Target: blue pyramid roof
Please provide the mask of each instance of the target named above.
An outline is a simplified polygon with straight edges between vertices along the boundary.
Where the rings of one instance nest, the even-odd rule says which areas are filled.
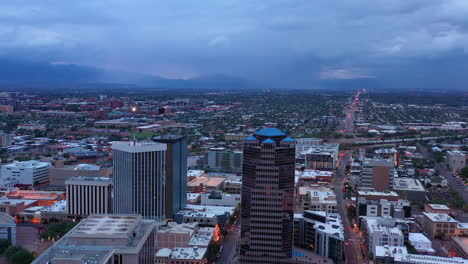
[[[270,138],[267,139],[265,139],[265,140],[261,142],[264,143],[274,143],[272,144],[277,143],[275,141]]]
[[[257,137],[256,139],[254,136],[250,136],[244,139],[246,141],[257,141]]]
[[[281,140],[283,142],[296,142],[296,140],[290,137],[287,137]]]
[[[269,137],[284,136],[286,136],[286,134],[280,130],[276,128],[264,128],[254,133],[254,135]]]

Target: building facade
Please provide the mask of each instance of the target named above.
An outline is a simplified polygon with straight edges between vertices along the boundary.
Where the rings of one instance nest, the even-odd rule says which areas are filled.
[[[207,151],[206,156],[206,161],[207,169],[212,169],[221,171],[226,172],[242,172],[242,166],[243,152],[238,150],[232,150],[221,147],[219,148],[212,148]]]
[[[156,225],[155,221],[142,219],[140,215],[92,215],[78,223],[75,227],[31,263],[36,264],[59,263],[63,264],[76,263],[117,264],[151,264],[155,263],[155,231]]]
[[[166,170],[166,154],[167,148],[166,144],[151,142],[116,142],[112,145],[113,151],[113,169],[114,191],[113,212],[117,214],[141,214],[144,218],[162,221],[166,219],[165,212],[165,192]]]
[[[167,218],[172,218],[174,214],[183,209],[184,209],[187,203],[187,196],[186,198],[187,189],[187,140],[186,136],[167,135],[154,138],[154,142],[163,143],[167,145],[166,160],[166,171],[165,194],[165,214]]]
[[[82,218],[91,214],[108,214],[112,212],[112,178],[87,177],[75,176],[66,181],[67,213],[78,218]]]
[[[391,160],[377,159],[373,159],[371,160],[364,160],[362,167],[362,173],[359,186],[362,187],[372,188],[376,191],[387,191],[393,188],[394,170],[394,165]]]
[[[51,166],[51,164],[47,162],[41,162],[34,160],[29,160],[31,161],[16,162],[2,166],[1,171],[1,176],[3,180],[9,181],[13,182],[18,185],[31,186],[38,183],[40,184],[49,181],[49,173]]]
[[[294,176],[295,172],[295,141],[280,130],[273,128],[266,128],[258,131],[244,140],[243,176],[242,185],[240,263],[290,263],[292,255],[293,239]]]

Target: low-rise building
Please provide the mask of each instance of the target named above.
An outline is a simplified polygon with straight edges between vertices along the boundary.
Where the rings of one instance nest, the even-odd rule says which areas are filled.
[[[453,218],[447,214],[429,213],[423,212],[423,227],[425,232],[429,237],[434,238],[437,236],[447,236],[445,235],[451,236],[455,235],[458,225],[458,221]]]
[[[240,203],[241,199],[241,195],[239,194],[230,194],[224,193],[221,191],[211,191],[213,192],[206,193],[202,193],[201,196],[201,205],[216,206],[226,206],[235,207]]]
[[[378,200],[376,201],[383,199],[390,201],[397,201],[400,199],[398,194],[396,192],[390,191],[381,192],[370,190],[358,190],[358,197],[362,197],[366,199],[367,200]]]
[[[177,247],[179,248],[174,248],[171,252],[168,264],[181,264],[185,263],[196,264],[205,264],[206,262],[206,258],[207,248],[191,247]]]
[[[398,177],[394,179],[393,190],[398,193],[401,198],[404,199],[416,201],[425,201],[426,199],[426,192],[424,186],[418,179]]]
[[[390,216],[396,218],[400,218],[411,217],[411,205],[409,201],[401,199],[397,201],[389,201],[385,199],[377,200],[368,200],[364,197],[357,197],[357,210],[359,216]]]
[[[222,227],[228,221],[230,216],[232,216],[235,210],[235,207],[217,206],[212,206],[194,205],[188,204],[185,210],[183,210],[177,213],[174,218],[174,221],[180,224],[183,223],[190,223],[197,222],[202,225],[210,226],[214,226],[218,225]]]
[[[376,263],[380,263],[407,264],[468,264],[468,260],[457,257],[441,257],[429,255],[413,254],[408,254],[406,247],[399,246],[395,247],[389,246],[377,246],[375,255],[374,259]]]
[[[323,211],[329,213],[337,213],[337,205],[336,196],[332,190],[328,188],[324,187],[296,187],[295,204],[295,212],[314,211]]]
[[[442,204],[424,204],[424,211],[427,213],[442,214],[446,214],[455,215],[456,211],[446,205]]]
[[[391,218],[373,217],[362,217],[361,224],[362,231],[364,232],[369,251],[375,255],[377,246],[404,246],[404,235],[400,228],[395,226],[395,222]]]
[[[0,239],[4,239],[9,241],[12,245],[16,245],[16,223],[15,218],[14,218],[9,215],[5,213],[0,212]]]
[[[222,190],[224,187],[224,183],[226,179],[222,177],[195,177],[194,179],[190,181],[187,185],[188,188],[188,192],[201,193],[208,191],[218,190]]]
[[[420,233],[409,233],[409,237],[408,238],[409,242],[419,253],[426,254],[433,254],[436,252],[435,251],[432,247],[432,243],[424,234]]]
[[[75,227],[37,258],[32,262],[36,264],[59,263],[84,263],[107,264],[111,263],[128,264],[143,264],[155,262],[155,231],[156,223],[152,220],[145,220],[139,215],[92,215],[78,223]]]

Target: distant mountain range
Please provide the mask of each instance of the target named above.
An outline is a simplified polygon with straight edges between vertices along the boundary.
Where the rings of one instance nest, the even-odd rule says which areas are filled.
[[[197,77],[192,79],[171,79],[150,75],[113,71],[71,64],[52,64],[45,62],[22,61],[17,59],[0,57],[0,83],[27,86],[35,83],[39,88],[41,84],[92,84],[96,84],[127,85],[152,88],[173,89],[177,88],[188,89],[315,89],[329,90],[358,89],[364,88],[379,90],[413,90],[424,91],[433,90],[446,91],[453,90],[468,91],[468,75],[466,71],[468,67],[468,56],[453,55],[442,58],[434,57],[417,60],[402,60],[388,61],[384,64],[376,64],[369,67],[377,78],[338,79],[334,80],[306,79],[301,79],[301,72],[306,71],[306,76],[310,75],[310,68],[319,72],[321,62],[311,63],[292,70],[285,69],[283,74],[276,75],[270,80],[263,80],[256,82],[237,77],[225,75],[214,75]]]
[[[0,59],[0,83],[34,84],[41,83],[76,83],[129,84],[143,86],[165,88],[205,88],[214,89],[247,88],[253,86],[253,83],[241,78],[224,75],[215,75],[203,76],[191,79],[169,79],[156,76],[134,73],[113,71],[90,67],[72,64],[54,64],[42,62],[37,62],[21,61],[10,59]]]

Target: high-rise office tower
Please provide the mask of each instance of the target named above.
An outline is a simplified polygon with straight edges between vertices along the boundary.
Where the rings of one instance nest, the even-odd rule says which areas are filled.
[[[154,138],[155,142],[163,143],[167,145],[166,160],[166,174],[165,197],[165,214],[167,218],[173,218],[174,214],[182,210],[186,207],[187,197],[187,140],[186,136],[167,135],[165,136],[161,136]]]
[[[242,186],[240,263],[292,263],[293,233],[294,172],[295,168],[295,140],[276,128],[265,128],[258,131],[244,140],[243,173]]]
[[[117,214],[141,214],[144,218],[159,221],[165,220],[165,196],[166,154],[167,148],[166,144],[151,142],[116,142],[112,145],[113,151],[113,171],[114,189],[113,212]]]

